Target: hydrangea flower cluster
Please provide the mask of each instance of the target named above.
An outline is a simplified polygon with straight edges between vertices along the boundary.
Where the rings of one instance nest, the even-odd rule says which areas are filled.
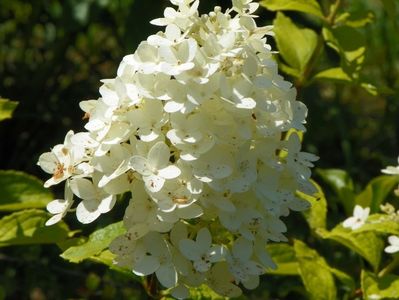
[[[309,180],[316,156],[301,151],[301,142],[297,132],[305,131],[306,105],[296,100],[296,89],[280,76],[265,35],[272,35],[271,26],[257,27],[252,14],[259,6],[251,0],[233,0],[233,8],[223,12],[219,6],[207,15],[198,15],[199,0],[169,0],[174,6],[165,9],[163,18],[153,20],[152,24],[167,27],[141,43],[134,54],[125,56],[119,67],[116,78],[103,80],[99,99],[80,102],[80,106],[88,120],[85,126],[86,132],[68,132],[64,142],[41,156],[38,165],[53,176],[44,183],[47,187],[65,181],[65,198],[52,201],[47,208],[54,216],[46,223],[50,225],[59,221],[78,202],[75,213],[81,223],[90,223],[113,208],[117,195],[130,191],[132,196],[124,217],[125,234],[115,239],[109,247],[116,256],[115,263],[143,276],[154,274],[163,286],[170,289],[175,298],[189,297],[188,288],[205,284],[221,295],[233,297],[241,294],[240,284],[249,289],[255,288],[266,268],[276,267],[265,249],[266,243],[285,241],[286,226],[280,218],[288,215],[290,210],[303,211],[310,205],[296,196],[298,190],[309,194],[315,191]]]

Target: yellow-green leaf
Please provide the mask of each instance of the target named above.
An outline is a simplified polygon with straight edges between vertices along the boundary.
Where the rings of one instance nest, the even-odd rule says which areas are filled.
[[[316,0],[264,0],[260,2],[261,5],[269,10],[274,11],[282,11],[286,10],[297,11],[306,13],[311,14],[320,18],[324,17],[322,12],[320,6]]]
[[[356,196],[355,200],[356,204],[366,207],[366,206],[370,207],[371,212],[375,212],[379,211],[379,207],[384,201],[392,192],[395,187],[399,184],[399,176],[382,175],[375,178],[370,181],[366,187],[360,194]]]
[[[45,222],[48,220],[49,216],[45,211],[33,209],[31,210],[26,210],[15,212],[0,219],[0,247],[14,245],[37,244],[59,243],[71,235],[69,231],[68,227],[65,223],[60,222],[52,226],[45,226]]]
[[[81,244],[76,246],[73,246],[69,248],[61,254],[61,257],[71,262],[77,263],[81,261],[92,257],[98,254],[103,250],[107,248],[112,241],[114,239],[125,232],[125,229],[122,222],[118,222],[107,226],[94,232],[89,236],[88,240]]]
[[[304,243],[302,241],[296,240],[294,246],[296,257],[298,261],[300,274],[306,289],[310,295],[310,299],[319,300],[335,300],[337,299],[335,282],[329,266],[324,259],[314,250],[310,248]]]
[[[361,279],[361,286],[364,298],[362,299],[398,299],[399,293],[399,276],[391,274],[386,275],[382,277],[377,277],[375,274],[362,270]]]
[[[337,51],[344,60],[345,64],[342,65],[345,67],[345,71],[348,72],[347,68],[351,67],[351,64],[357,65],[361,65],[364,61],[365,47],[365,36],[358,30],[352,27],[346,26],[342,26],[338,27],[332,28],[323,27],[322,33],[325,40],[330,47]]]
[[[357,253],[369,262],[374,269],[377,270],[380,263],[381,258],[381,254],[384,246],[384,242],[379,238],[377,234],[373,232],[359,232],[353,231],[349,229],[343,228],[342,225],[337,225],[332,231],[328,231],[324,229],[318,229],[317,232],[323,239],[330,239],[335,241],[347,247],[353,251]]]
[[[280,55],[289,66],[301,72],[302,72],[309,61],[316,47],[317,41],[317,34],[313,30],[305,28],[300,28],[281,12],[278,12],[275,20],[274,21],[274,27],[275,37]]]
[[[48,202],[52,200],[53,196],[51,192],[43,187],[43,183],[38,179],[33,176],[27,174],[19,171],[7,170],[0,170],[0,211],[12,211],[30,208],[41,208],[46,206]]]
[[[332,68],[324,70],[320,72],[313,77],[313,79],[323,79],[339,81],[348,82],[352,81],[352,80],[349,75],[345,73],[343,69],[339,67],[335,68]]]
[[[11,118],[14,111],[18,104],[18,102],[9,100],[7,99],[0,98],[0,121]]]
[[[326,228],[327,206],[327,202],[323,192],[320,186],[316,182],[312,181],[312,184],[316,187],[317,191],[314,195],[311,196],[300,192],[298,192],[298,196],[302,199],[307,200],[311,204],[311,208],[303,213],[309,225],[312,230],[316,230],[318,228]]]
[[[269,269],[265,272],[268,274],[279,275],[299,275],[298,263],[295,254],[294,248],[287,244],[280,243],[278,244],[270,244],[266,247],[268,252],[277,266],[276,270]]]
[[[354,231],[356,232],[360,232],[373,231],[385,234],[399,235],[399,217],[395,216],[391,216],[386,214],[371,214],[367,219],[366,223],[359,228]]]

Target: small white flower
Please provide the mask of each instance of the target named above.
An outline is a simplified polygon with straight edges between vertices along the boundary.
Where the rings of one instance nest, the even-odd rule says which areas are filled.
[[[76,209],[76,215],[78,219],[81,223],[86,224],[90,223],[97,219],[101,214],[109,212],[113,207],[117,198],[113,195],[110,195],[106,193],[101,189],[97,187],[94,183],[87,179],[83,178],[75,178],[70,181],[70,187],[74,194],[83,200],[78,205]]]
[[[384,251],[387,253],[394,253],[399,252],[399,237],[393,235],[388,237],[388,241],[390,245],[385,248]]]
[[[170,151],[167,145],[163,142],[157,142],[151,149],[148,154],[147,158],[140,156],[133,156],[130,160],[130,164],[131,168],[141,174],[145,183],[146,188],[150,191],[155,193],[160,191],[164,184],[166,179],[171,179],[175,178],[179,176],[181,172],[179,168],[174,165],[171,165],[169,161],[170,155]]]
[[[185,239],[181,240],[179,244],[179,248],[183,255],[192,261],[195,269],[200,272],[204,272],[208,271],[214,262],[221,261],[224,255],[224,248],[219,245],[212,246],[212,236],[207,228],[203,228],[198,231],[197,236],[195,242],[189,239]]]
[[[66,214],[72,205],[73,203],[73,194],[71,190],[69,185],[69,181],[67,180],[65,184],[64,195],[64,199],[56,199],[52,201],[47,204],[47,209],[51,214],[55,214],[44,224],[47,226],[49,226],[59,222]]]
[[[381,170],[381,172],[386,174],[393,175],[399,175],[399,165],[397,166],[389,166],[386,168]],[[398,165],[399,163],[399,156],[398,158]]]
[[[370,208],[368,207],[364,208],[364,210],[361,206],[357,205],[356,205],[353,212],[353,216],[346,219],[343,223],[343,227],[346,228],[350,228],[353,230],[355,230],[359,228],[364,225],[368,217],[370,212]]]

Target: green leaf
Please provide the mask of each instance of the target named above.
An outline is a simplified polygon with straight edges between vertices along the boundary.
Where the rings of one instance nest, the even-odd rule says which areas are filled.
[[[15,245],[38,244],[58,243],[64,240],[71,235],[67,226],[65,223],[61,222],[51,226],[44,226],[49,217],[45,211],[33,209],[31,210],[25,210],[13,213],[0,219],[0,247]]]
[[[354,12],[348,13],[350,12],[345,12],[337,16],[335,20],[335,24],[344,25],[345,25],[356,28],[365,26],[366,25],[373,22],[375,20],[375,16],[373,12],[369,11],[367,11],[359,10]]]
[[[16,108],[18,105],[18,103],[19,102],[7,100],[9,99],[0,98],[0,121],[2,121],[6,119],[10,119],[12,116],[13,112]]]
[[[122,221],[107,226],[92,233],[89,237],[87,241],[82,244],[75,246],[69,248],[61,254],[61,257],[71,262],[77,263],[85,259],[87,259],[98,254],[103,250],[107,248],[112,241],[114,239],[118,236],[122,235],[125,231]]]
[[[351,214],[353,210],[354,204],[354,198],[355,198],[353,181],[347,172],[343,170],[337,169],[317,169],[316,172],[321,178],[335,193],[338,197],[339,201],[344,207],[347,214]]]
[[[288,10],[297,11],[305,13],[311,14],[320,18],[324,18],[323,14],[321,10],[320,6],[316,0],[264,0],[260,2],[260,6],[261,5],[269,10],[273,11]]]
[[[30,208],[41,208],[46,206],[48,202],[52,200],[53,196],[51,192],[43,187],[43,183],[35,177],[22,172],[10,170],[5,171],[0,169],[0,211],[12,211]]]
[[[316,230],[318,228],[326,228],[327,208],[327,202],[323,192],[320,186],[316,182],[312,181],[312,184],[316,187],[317,191],[313,196],[308,195],[300,192],[298,192],[298,196],[302,199],[307,200],[311,204],[311,208],[307,211],[303,212],[307,222],[312,230]]]
[[[354,28],[347,26],[342,26],[338,27],[332,28],[323,27],[322,33],[324,38],[329,46],[335,50],[348,62],[353,62],[362,63],[364,58],[366,40],[364,35],[358,30]]]
[[[280,55],[281,55],[285,62],[291,67],[302,72],[309,61],[316,47],[318,35],[312,30],[304,28],[300,28],[281,12],[278,12],[275,20],[274,21],[274,26],[275,37]],[[293,40],[296,43],[293,45]]]
[[[325,300],[337,300],[336,289],[334,279],[329,267],[325,260],[315,251],[299,240],[295,240],[294,247],[299,266],[300,275],[307,291],[310,293],[310,299]]]
[[[377,270],[380,263],[381,257],[381,253],[384,246],[384,242],[379,238],[377,234],[373,232],[359,232],[353,231],[349,229],[343,228],[342,225],[337,225],[332,231],[328,231],[323,229],[318,229],[317,232],[323,239],[330,239],[335,241],[347,247],[360,255],[370,263],[374,270]]]
[[[361,279],[361,286],[364,297],[364,299],[398,299],[399,291],[399,276],[391,274],[386,275],[382,277],[377,277],[375,274],[362,270]]]
[[[382,175],[375,178],[370,181],[366,187],[360,194],[356,196],[355,200],[356,204],[358,204],[364,207],[369,206],[371,213],[378,212],[380,206],[384,201],[392,192],[392,191],[399,183],[399,176]]]
[[[277,265],[277,269],[275,270],[270,269],[266,271],[267,274],[278,275],[299,275],[299,268],[297,260],[295,255],[295,251],[293,247],[287,244],[280,243],[278,244],[269,244],[266,248],[268,253],[269,253],[273,260]]]
[[[335,67],[337,68],[332,68],[324,70],[320,72],[313,77],[313,79],[322,79],[333,80],[343,82],[351,82],[352,80],[349,75],[345,73],[343,69],[339,67]]]
[[[366,223],[359,228],[354,231],[360,233],[361,232],[372,231],[384,234],[389,234],[398,235],[399,237],[399,219],[396,215],[378,214],[371,214],[367,219]]]

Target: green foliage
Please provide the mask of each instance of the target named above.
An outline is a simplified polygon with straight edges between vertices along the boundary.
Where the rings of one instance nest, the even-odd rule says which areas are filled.
[[[324,17],[319,4],[316,0],[264,0],[259,3],[266,8],[273,11],[288,10],[298,11],[300,12],[307,13],[311,14],[320,18]]]
[[[15,110],[18,105],[18,102],[12,101],[11,101],[7,99],[0,98],[0,121],[11,118],[14,110]]]
[[[379,207],[383,202],[391,193],[393,189],[399,182],[399,176],[394,176],[382,175],[384,176],[379,176],[371,180],[366,187],[360,194],[356,196],[355,202],[360,205],[366,207],[366,206],[370,207],[371,212],[375,212],[379,211]]]
[[[329,267],[325,261],[315,250],[311,249],[304,243],[296,239],[294,246],[295,251],[298,262],[300,275],[306,288],[310,295],[310,299],[325,300],[335,300],[337,293],[333,276]]]
[[[282,275],[299,275],[298,267],[298,263],[295,255],[295,251],[293,247],[289,245],[285,244],[271,244],[267,246],[267,250],[270,254],[277,266],[277,269],[273,270],[271,269],[267,270],[267,274]]]
[[[12,211],[30,208],[42,208],[46,206],[48,202],[52,200],[53,196],[51,192],[43,187],[43,183],[38,179],[32,176],[19,171],[7,170],[0,170],[0,211]]]
[[[317,42],[317,35],[313,30],[305,28],[300,28],[281,12],[278,12],[275,20],[274,21],[274,28],[275,36],[279,51],[285,62],[292,68],[301,74],[304,70],[307,64],[311,58],[314,50],[315,50]],[[295,41],[295,47],[291,44]]]
[[[362,290],[364,294],[364,299],[397,299],[398,295],[399,287],[399,276],[391,274],[382,277],[378,277],[374,274],[366,271],[362,271],[361,278],[361,284]]]
[[[326,228],[327,214],[327,202],[323,192],[321,188],[317,183],[313,182],[314,186],[316,187],[317,191],[314,195],[310,196],[303,193],[298,193],[301,198],[308,201],[311,205],[311,208],[307,211],[304,212],[305,217],[311,229],[315,231],[319,228]]]
[[[69,248],[61,254],[63,258],[71,262],[78,263],[85,259],[92,258],[90,257],[95,256],[108,247],[108,246],[117,236],[121,235],[125,232],[125,228],[123,226],[123,222],[119,222],[107,226],[94,232],[89,236],[87,240],[77,246],[73,246]]]
[[[65,223],[61,222],[49,227],[44,225],[47,219],[49,218],[47,213],[41,210],[32,209],[30,210],[25,210],[13,213],[0,219],[0,247],[15,245],[42,244],[55,243],[61,242],[70,236],[69,228]]]
[[[339,201],[344,207],[347,214],[351,213],[353,209],[355,196],[353,180],[345,170],[335,169],[317,169],[316,174],[320,176],[323,181],[331,188],[336,195]]]
[[[383,249],[383,242],[376,233],[372,232],[364,232],[358,233],[349,229],[343,228],[340,224],[331,231],[320,229],[318,230],[318,234],[325,239],[330,239],[335,241],[347,247],[360,255],[364,258],[370,263],[374,270],[377,270],[379,266],[381,258],[381,253]]]

